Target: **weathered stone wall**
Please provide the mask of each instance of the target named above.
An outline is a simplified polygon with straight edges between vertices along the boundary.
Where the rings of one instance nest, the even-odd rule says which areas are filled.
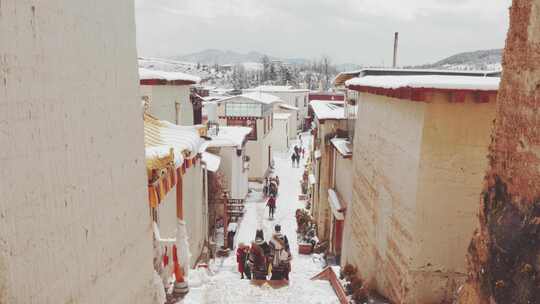
[[[148,209],[144,156],[143,127],[138,84],[135,38],[134,8],[132,1],[57,1],[3,0],[0,7],[0,304],[117,303],[144,304],[151,303],[152,253],[152,238]]]
[[[469,248],[469,279],[460,296],[459,303],[540,303],[540,169],[540,115],[538,111],[540,105],[540,0],[514,0],[510,12],[510,26],[503,58],[503,74],[498,97],[495,123],[489,155],[490,165],[486,175],[483,196],[480,206],[479,229],[474,235]]]

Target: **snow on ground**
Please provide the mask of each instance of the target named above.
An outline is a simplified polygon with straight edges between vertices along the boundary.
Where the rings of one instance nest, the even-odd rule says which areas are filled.
[[[303,165],[298,168],[291,168],[290,153],[280,154],[275,153],[276,173],[280,179],[280,184],[275,218],[272,222],[268,218],[268,211],[262,196],[262,188],[260,184],[251,184],[253,190],[246,201],[246,212],[237,232],[235,244],[252,242],[257,228],[263,228],[266,241],[270,239],[275,224],[281,224],[283,233],[288,237],[293,255],[289,286],[277,289],[267,286],[258,287],[250,284],[249,280],[240,280],[240,275],[237,271],[236,255],[234,251],[229,258],[218,258],[209,267],[215,275],[207,276],[199,271],[192,271],[193,277],[190,291],[182,303],[187,304],[244,304],[260,303],[265,304],[276,303],[290,303],[301,304],[305,303],[322,304],[340,303],[328,281],[313,281],[309,279],[322,270],[322,263],[316,255],[311,256],[299,255],[296,234],[295,210],[304,206],[297,200],[300,193],[300,181],[303,171]]]

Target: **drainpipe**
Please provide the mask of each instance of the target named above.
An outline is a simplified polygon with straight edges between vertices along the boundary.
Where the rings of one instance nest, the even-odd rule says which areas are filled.
[[[175,104],[175,123],[178,125],[180,125],[180,114],[181,106],[180,102],[176,101]]]

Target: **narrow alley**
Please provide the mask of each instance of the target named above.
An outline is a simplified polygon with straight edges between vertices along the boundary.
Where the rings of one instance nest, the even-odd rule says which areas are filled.
[[[235,245],[241,243],[250,244],[254,237],[256,229],[260,228],[264,230],[265,239],[269,240],[272,235],[274,225],[280,224],[283,232],[288,237],[293,255],[291,275],[289,285],[281,288],[275,289],[267,285],[259,287],[251,284],[250,280],[240,280],[240,275],[237,270],[236,256],[232,254],[225,258],[218,258],[209,266],[213,275],[208,276],[201,270],[194,272],[190,280],[192,285],[189,293],[181,304],[258,303],[319,303],[330,304],[339,302],[329,282],[325,281],[312,281],[311,278],[322,270],[322,262],[317,255],[299,255],[298,250],[295,214],[296,209],[304,207],[302,202],[297,201],[300,193],[300,181],[306,159],[301,160],[300,168],[291,168],[290,153],[276,153],[274,158],[275,162],[275,173],[280,179],[280,183],[275,220],[269,220],[268,211],[262,193],[262,185],[255,183],[250,184],[251,191],[246,204],[246,213],[240,225],[235,238]]]

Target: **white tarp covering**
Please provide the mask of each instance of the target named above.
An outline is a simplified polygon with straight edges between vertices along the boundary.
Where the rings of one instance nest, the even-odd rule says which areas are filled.
[[[178,220],[176,242],[178,258],[179,263],[182,268],[184,272],[184,276],[187,278],[189,275],[189,269],[191,268],[190,264],[191,254],[189,248],[188,233],[187,235],[186,223],[182,220]]]
[[[336,148],[341,155],[345,156],[349,156],[353,153],[352,152],[349,141],[347,139],[339,138],[332,138],[331,141],[332,145]]]
[[[308,179],[309,179],[309,183],[312,185],[316,184],[316,179],[314,175],[313,174],[309,174]]]
[[[207,170],[212,172],[216,172],[219,168],[221,160],[221,157],[218,156],[214,154],[206,152],[202,152],[202,160],[206,165]]]
[[[331,189],[328,189],[328,197],[330,204],[331,209],[334,216],[337,220],[344,220],[344,215],[340,210],[344,209],[343,208],[335,191]]]
[[[314,100],[309,103],[317,119],[322,120],[330,119],[331,120],[341,120],[345,118],[344,102],[336,101],[326,101]]]

